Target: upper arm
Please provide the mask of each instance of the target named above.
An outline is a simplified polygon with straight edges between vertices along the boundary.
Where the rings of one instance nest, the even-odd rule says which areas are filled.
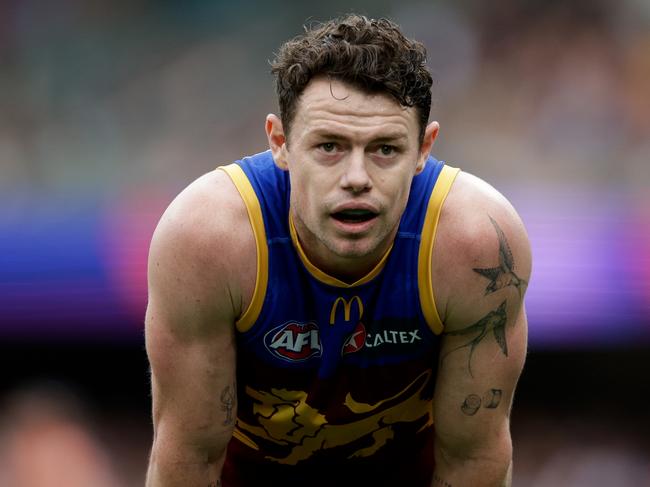
[[[522,223],[512,206],[496,191],[478,179],[462,173],[444,205],[439,234],[434,251],[434,274],[442,283],[436,299],[440,306],[445,327],[441,338],[440,361],[434,403],[434,415],[436,423],[437,446],[449,456],[466,457],[510,458],[509,414],[514,391],[525,360],[527,341],[527,320],[523,301],[531,270],[531,258],[529,242]]]
[[[178,196],[162,217],[151,243],[148,270],[149,298],[145,321],[146,348],[151,367],[154,431],[156,440],[168,451],[180,451],[182,446],[192,447],[209,458],[220,453],[230,438],[236,412],[235,359],[236,354],[234,324],[244,305],[246,269],[237,268],[238,255],[247,249],[248,239],[236,229],[247,230],[241,219],[246,217],[243,205],[225,174],[217,171],[200,179]]]

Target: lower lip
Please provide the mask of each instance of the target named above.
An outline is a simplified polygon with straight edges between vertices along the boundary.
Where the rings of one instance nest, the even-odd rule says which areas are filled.
[[[337,228],[345,233],[352,234],[360,234],[366,232],[373,226],[377,219],[377,215],[371,219],[360,222],[348,222],[342,221],[332,217],[334,224]]]

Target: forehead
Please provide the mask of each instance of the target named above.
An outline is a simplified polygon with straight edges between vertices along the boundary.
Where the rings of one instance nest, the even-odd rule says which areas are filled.
[[[302,135],[321,130],[349,132],[351,136],[357,133],[369,134],[373,132],[389,132],[406,137],[410,136],[417,137],[418,131],[418,119],[416,111],[413,107],[404,107],[389,95],[382,93],[369,93],[347,83],[322,77],[311,80],[300,97],[291,130]]]

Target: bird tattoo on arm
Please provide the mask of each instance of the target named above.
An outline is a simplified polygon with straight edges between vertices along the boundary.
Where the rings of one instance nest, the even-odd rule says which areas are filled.
[[[502,353],[507,357],[508,355],[508,350],[505,330],[507,319],[506,309],[508,301],[504,300],[497,309],[491,311],[485,316],[470,326],[457,330],[444,332],[444,335],[452,336],[475,335],[469,341],[449,351],[442,357],[441,361],[445,359],[449,354],[463,348],[470,347],[470,351],[468,361],[468,368],[471,377],[474,377],[472,372],[471,361],[474,350],[478,345],[488,334],[491,331]]]
[[[468,367],[470,375],[474,377],[472,369],[472,357],[477,346],[491,333],[504,356],[508,357],[508,347],[506,339],[507,310],[507,300],[503,300],[497,308],[490,311],[483,317],[471,325],[461,329],[452,331],[446,331],[442,334],[449,336],[473,336],[470,340],[445,353],[441,360],[442,361],[452,352],[469,347]],[[513,255],[504,232],[493,218],[488,215],[497,234],[498,242],[498,266],[486,268],[473,268],[472,270],[490,281],[485,289],[485,296],[506,288],[512,286],[517,289],[520,299],[528,281],[519,277],[515,272],[515,265]]]
[[[514,286],[518,291],[521,297],[522,290],[527,286],[527,281],[519,277],[515,272],[515,265],[513,256],[504,233],[495,220],[491,217],[489,217],[497,233],[499,244],[499,262],[498,266],[489,268],[473,268],[473,271],[489,279],[490,281],[485,290],[485,295],[493,293],[508,286]]]

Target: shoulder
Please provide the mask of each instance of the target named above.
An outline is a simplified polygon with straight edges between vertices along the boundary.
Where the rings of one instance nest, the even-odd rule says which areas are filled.
[[[200,177],[184,189],[171,203],[163,214],[156,228],[152,244],[170,244],[181,243],[189,246],[189,250],[199,250],[208,251],[207,245],[211,245],[229,237],[237,238],[237,228],[247,219],[245,206],[235,186],[228,175],[223,171],[217,169]],[[210,252],[198,252],[203,256]]]
[[[149,294],[167,296],[178,307],[182,307],[184,301],[196,308],[216,308],[210,311],[217,313],[228,312],[236,318],[245,305],[251,278],[255,280],[255,243],[244,202],[230,178],[224,171],[215,170],[200,177],[183,190],[172,202],[162,216],[153,235],[149,257]]]
[[[460,256],[470,260],[479,259],[491,250],[486,243],[493,241],[498,235],[497,227],[507,234],[512,244],[528,244],[527,234],[523,222],[512,204],[498,191],[488,183],[477,177],[465,172],[460,172],[457,177],[447,197],[441,213],[437,240],[442,241],[449,241],[460,252]]]
[[[492,293],[499,286],[506,286],[510,282],[504,273],[510,272],[523,281],[518,290],[522,299],[531,271],[531,254],[529,240],[523,223],[514,207],[501,193],[481,179],[468,173],[461,172],[456,179],[447,197],[441,212],[433,253],[432,267],[435,299],[444,322],[453,321],[453,310],[471,307],[475,300]]]

